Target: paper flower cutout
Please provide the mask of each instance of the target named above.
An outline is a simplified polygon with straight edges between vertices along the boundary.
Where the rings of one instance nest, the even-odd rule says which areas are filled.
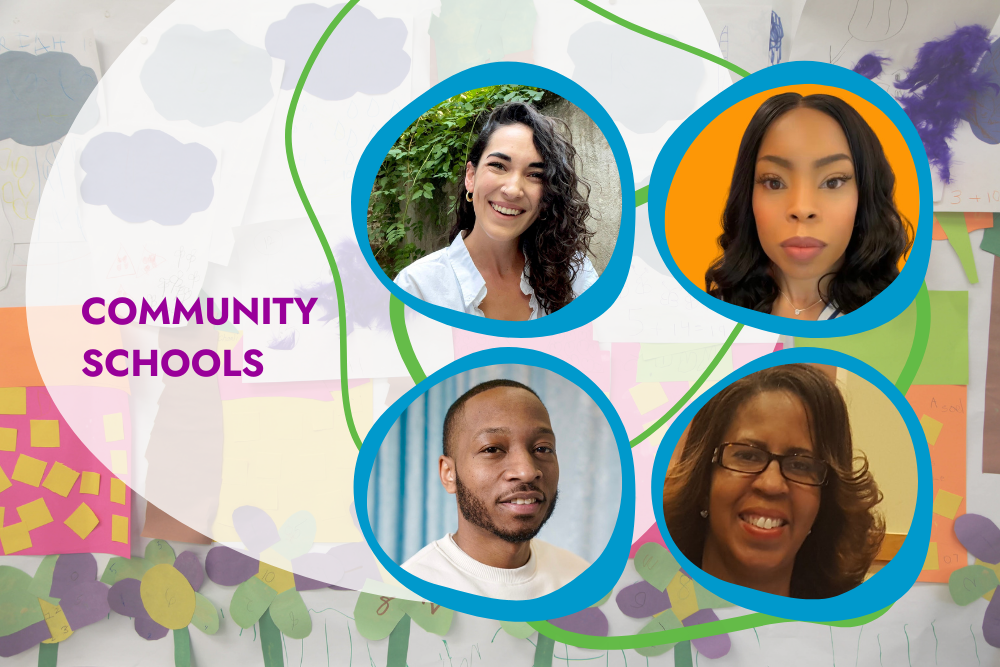
[[[204,581],[204,571],[196,554],[187,550],[176,557],[171,545],[162,540],[155,540],[146,547],[144,558],[112,558],[107,567],[101,581],[112,584],[106,598],[112,611],[134,619],[134,628],[138,635],[148,640],[163,639],[171,629],[174,633],[175,661],[189,663],[191,647],[188,626],[193,625],[206,634],[215,634],[219,628],[219,614],[214,604],[198,592]]]
[[[982,629],[985,640],[992,646],[1000,648],[1000,595],[995,594],[1000,582],[1000,528],[989,518],[974,514],[963,514],[954,520],[954,530],[959,542],[977,559],[975,564],[954,571],[949,578],[949,590],[955,603],[963,606],[971,603],[980,597],[986,598],[989,602],[985,611]]]

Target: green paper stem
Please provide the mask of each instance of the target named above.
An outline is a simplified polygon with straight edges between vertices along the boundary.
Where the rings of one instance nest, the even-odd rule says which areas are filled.
[[[387,655],[387,667],[406,667],[411,621],[409,614],[404,614],[390,634]]]
[[[948,213],[940,212],[935,214],[941,227],[947,236],[949,243],[955,251],[959,258],[969,282],[973,284],[978,283],[978,276],[968,231],[963,213]]]
[[[539,633],[534,658],[533,667],[552,667],[555,640],[545,635]]]
[[[689,640],[680,642],[674,647],[674,667],[693,667],[691,642]]]
[[[282,653],[282,645],[281,634],[270,615],[269,610],[265,610],[259,621],[261,645],[265,667],[284,667],[284,661]]]
[[[56,667],[57,663],[58,650],[59,644],[57,643],[40,643],[39,646],[38,663],[38,667]]]
[[[190,636],[188,627],[173,630],[175,667],[191,667],[192,662]]]

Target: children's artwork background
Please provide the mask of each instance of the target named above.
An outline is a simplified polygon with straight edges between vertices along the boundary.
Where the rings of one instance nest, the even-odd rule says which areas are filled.
[[[228,602],[255,589],[276,622],[301,600],[312,623],[308,634],[279,625],[284,664],[399,664],[392,640],[376,626],[390,611],[365,607],[366,595],[400,595],[361,543],[352,515],[353,448],[340,398],[346,382],[361,437],[383,410],[413,385],[392,342],[386,292],[372,280],[349,227],[348,201],[356,162],[373,133],[409,100],[456,71],[498,58],[536,63],[573,77],[605,106],[626,141],[637,187],[645,184],[659,147],[684,118],[734,79],[729,71],[627,30],[568,0],[491,4],[443,0],[432,7],[385,1],[359,3],[335,34],[311,73],[297,111],[293,137],[299,171],[344,275],[348,320],[348,378],[337,367],[336,300],[285,160],[284,126],[292,91],[310,50],[340,7],[290,2],[8,2],[0,18],[1,54],[17,50],[37,57],[57,47],[93,71],[97,91],[58,137],[35,132],[5,135],[0,145],[0,333],[0,427],[18,429],[0,433],[0,467],[13,484],[1,492],[0,563],[45,581],[44,551],[49,532],[95,525],[83,542],[96,556],[98,579],[125,544],[135,559],[158,557],[155,537],[172,540],[176,571],[207,572],[197,590],[220,610],[216,635],[191,632],[191,652],[201,664],[259,663],[268,625],[255,619],[242,629]],[[611,665],[740,664],[997,664],[1000,654],[982,635],[987,599],[957,607],[945,586],[951,572],[974,561],[954,535],[953,522],[965,512],[1000,521],[1000,442],[988,426],[999,392],[989,346],[995,259],[1000,235],[990,214],[1000,209],[987,181],[997,163],[996,143],[966,120],[956,124],[954,184],[938,184],[936,233],[927,278],[934,313],[929,349],[908,398],[928,430],[935,472],[934,542],[919,583],[883,617],[856,629],[786,622],[656,650],[594,651],[546,641],[533,631],[459,613],[445,626],[410,606],[407,664],[517,664],[585,660]],[[407,325],[418,357],[428,372],[472,351],[507,344],[539,349],[571,362],[608,393],[632,438],[647,429],[691,387],[736,324],[709,312],[682,290],[656,255],[644,205],[637,207],[635,250],[627,282],[614,306],[590,325],[555,337],[509,341],[453,330],[408,313]],[[891,89],[901,67],[913,67],[920,46],[971,22],[993,29],[1000,11],[997,0],[950,5],[913,0],[845,5],[872,12],[875,36],[838,16],[830,2],[616,2],[597,5],[635,23],[709,51],[751,71],[791,59],[824,59],[835,41],[844,67],[874,50],[894,61],[876,81]],[[78,305],[87,297],[275,296],[310,288],[321,296],[316,324],[306,327],[82,327]],[[259,378],[178,383],[147,375],[84,384],[75,370],[85,348],[167,349],[186,346],[268,350],[268,371]],[[743,615],[746,611],[719,605],[679,572],[667,585],[670,610],[633,604],[647,579],[638,558],[628,564],[610,599],[567,626],[586,632],[626,635]],[[59,664],[172,664],[176,644],[143,638],[135,609],[94,620],[65,610],[76,632],[59,645]],[[878,331],[824,344],[852,353],[895,379],[915,329],[913,308]],[[340,583],[342,591],[295,582],[279,592],[250,561],[215,560],[204,536],[250,550],[253,559]],[[663,429],[633,448],[637,487],[635,547],[655,541],[648,476]],[[745,329],[704,386],[789,340]],[[170,184],[168,205],[155,207],[132,195],[146,172]],[[33,419],[59,422],[59,447],[40,447],[29,439]],[[38,485],[14,477],[21,454],[47,462]],[[27,641],[8,664],[39,664],[41,647]],[[130,172],[122,169],[122,150],[158,156]],[[971,118],[989,124],[991,98],[983,92]],[[54,606],[63,594],[48,586],[29,590]],[[98,519],[70,520],[80,498]],[[0,640],[39,626],[0,626]],[[100,473],[99,493],[90,498],[87,471]],[[38,442],[51,444],[52,426],[38,425]],[[276,442],[285,453],[279,465],[267,456]],[[47,394],[60,414],[39,411]],[[69,469],[45,484],[57,461]],[[183,523],[146,504],[144,493]],[[33,504],[40,496],[52,521]],[[277,537],[256,540],[271,525]]]

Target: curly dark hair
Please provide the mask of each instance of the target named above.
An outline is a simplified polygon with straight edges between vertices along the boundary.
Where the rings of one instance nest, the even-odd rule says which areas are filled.
[[[844,264],[832,277],[821,296],[826,303],[834,303],[844,314],[856,310],[880,294],[899,274],[898,263],[911,247],[911,224],[898,213],[893,197],[895,177],[877,136],[860,114],[846,102],[834,96],[821,94],[805,96],[790,92],[774,96],[765,101],[753,116],[742,138],[722,219],[723,232],[717,239],[723,254],[708,269],[705,276],[706,290],[710,295],[738,306],[769,313],[776,298],[780,295],[779,288],[771,273],[771,261],[763,250],[758,236],[752,201],[757,156],[766,131],[777,118],[794,109],[804,107],[825,113],[839,123],[848,141],[858,190],[858,204],[853,233],[846,250]]]
[[[516,123],[524,124],[533,131],[533,142],[544,163],[543,177],[544,187],[539,218],[521,235],[520,244],[529,266],[529,281],[540,307],[550,314],[569,304],[574,298],[572,283],[582,266],[593,233],[588,231],[585,223],[590,214],[588,200],[591,186],[576,173],[575,162],[577,155],[568,126],[561,120],[543,115],[531,103],[507,102],[497,107],[490,113],[469,153],[468,161],[478,167],[491,136],[500,127]],[[476,218],[473,206],[465,197],[467,191],[463,180],[459,188],[456,220],[448,240],[453,241],[463,230],[473,230]],[[580,186],[586,194],[579,193]]]
[[[693,418],[680,456],[671,466],[665,479],[663,505],[666,525],[671,537],[683,555],[700,567],[707,534],[707,522],[699,513],[707,504],[711,489],[714,451],[722,442],[738,409],[757,394],[773,391],[787,392],[799,398],[805,408],[816,456],[827,462],[830,468],[826,484],[821,489],[820,507],[812,528],[796,556],[792,574],[790,596],[795,598],[818,599],[837,596],[861,584],[880,549],[885,532],[884,518],[874,508],[883,499],[863,454],[854,455],[847,407],[839,389],[823,372],[809,364],[789,364],[766,369],[737,380],[709,400]]]

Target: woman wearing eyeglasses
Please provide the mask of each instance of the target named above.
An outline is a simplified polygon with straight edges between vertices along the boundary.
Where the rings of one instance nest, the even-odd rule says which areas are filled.
[[[883,499],[863,455],[854,456],[847,406],[838,388],[823,372],[808,364],[793,364],[766,369],[739,379],[708,401],[692,420],[682,452],[667,474],[664,490],[664,515],[668,532],[682,553],[703,571],[724,581],[781,596],[814,599],[833,597],[860,585],[879,550],[885,531],[884,520],[874,507]]]

